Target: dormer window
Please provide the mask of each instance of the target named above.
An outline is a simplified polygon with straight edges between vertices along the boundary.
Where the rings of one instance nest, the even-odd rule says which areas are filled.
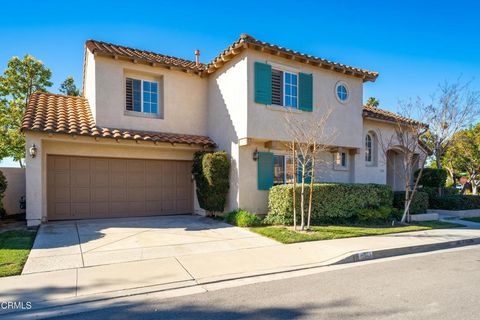
[[[158,114],[158,95],[159,89],[158,82],[131,78],[126,78],[126,111],[130,111],[151,114]]]

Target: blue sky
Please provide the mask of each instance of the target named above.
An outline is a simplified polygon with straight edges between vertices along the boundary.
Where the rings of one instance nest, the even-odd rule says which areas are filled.
[[[106,41],[194,60],[194,49],[201,49],[201,62],[207,62],[242,34],[247,33],[259,39],[302,52],[354,66],[380,72],[377,82],[365,84],[364,99],[375,95],[380,101],[381,107],[395,111],[398,101],[419,96],[427,99],[441,81],[455,81],[460,75],[464,81],[473,80],[472,87],[480,90],[480,29],[478,22],[479,3],[474,1],[348,1],[178,1],[35,1],[31,3],[10,1],[2,5],[2,18],[0,22],[0,72],[5,69],[7,61],[13,56],[21,56],[28,53],[43,61],[52,71],[54,86],[49,90],[56,92],[61,82],[70,74],[81,85],[84,41],[90,39]]]

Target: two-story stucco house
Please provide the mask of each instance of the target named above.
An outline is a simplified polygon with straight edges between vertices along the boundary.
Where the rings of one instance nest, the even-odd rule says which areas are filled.
[[[287,110],[297,117],[319,117],[328,108],[333,110],[327,125],[338,129],[330,152],[321,155],[326,159],[316,177],[317,181],[389,184],[398,189],[402,184],[394,173],[395,162],[381,161],[377,130],[394,131],[394,122],[402,118],[388,111],[363,106],[363,84],[367,81],[376,81],[377,73],[336,63],[259,41],[247,35],[242,36],[208,64],[186,60],[155,53],[92,40],[86,41],[85,50],[82,98],[35,92],[30,98],[22,128],[26,135],[27,149],[26,169],[27,189],[27,219],[30,226],[51,220],[203,213],[197,204],[191,172],[192,155],[198,150],[225,150],[231,159],[230,186],[226,210],[241,208],[262,214],[267,212],[268,190],[272,185],[289,182],[288,166],[293,161],[281,143],[290,139],[282,124]],[[394,160],[397,154],[393,150],[390,155]]]

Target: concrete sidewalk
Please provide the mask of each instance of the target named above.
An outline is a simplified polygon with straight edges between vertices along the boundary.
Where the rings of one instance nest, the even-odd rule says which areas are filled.
[[[14,276],[0,279],[0,301],[16,301],[31,302],[34,309],[64,304],[68,304],[149,292],[189,287],[242,278],[329,265],[337,263],[357,261],[402,254],[419,252],[480,243],[480,224],[468,228],[442,229],[377,236],[300,243],[287,245],[241,249],[233,251],[222,251],[174,257],[137,261]],[[0,316],[5,314],[6,310],[0,310]]]

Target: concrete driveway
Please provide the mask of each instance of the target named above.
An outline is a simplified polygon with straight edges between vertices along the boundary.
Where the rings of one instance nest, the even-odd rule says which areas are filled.
[[[127,218],[52,222],[41,226],[37,234],[35,242],[22,274],[87,267],[153,259],[185,256],[194,254],[224,251],[233,251],[241,249],[280,245],[274,241],[243,229],[207,218],[196,216],[163,216],[161,217]]]

